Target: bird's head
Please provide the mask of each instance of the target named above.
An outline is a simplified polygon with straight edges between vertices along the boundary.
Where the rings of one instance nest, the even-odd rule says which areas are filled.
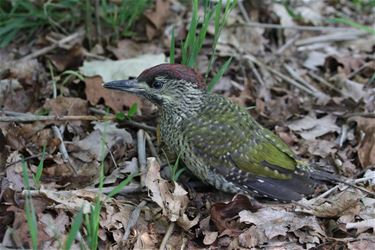
[[[162,109],[188,109],[200,102],[200,99],[204,96],[205,90],[202,76],[197,73],[192,69],[184,65],[178,64],[160,64],[143,71],[136,79],[128,80],[121,80],[108,82],[103,85],[106,88],[128,92],[145,98],[158,106]]]

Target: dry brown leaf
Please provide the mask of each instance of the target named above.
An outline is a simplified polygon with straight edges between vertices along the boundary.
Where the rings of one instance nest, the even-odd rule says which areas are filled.
[[[348,75],[353,71],[354,71],[358,69],[365,63],[363,59],[361,58],[356,58],[351,55],[346,57],[342,57],[336,56],[332,55],[334,56],[329,56],[325,58],[324,67],[330,72],[335,72],[339,71],[339,68],[343,68],[342,69],[346,75]]]
[[[375,230],[375,218],[371,218],[373,219],[369,219],[357,222],[349,223],[346,224],[346,229],[357,229],[357,232],[358,234],[366,231],[369,229],[372,229],[373,233]]]
[[[317,118],[312,115],[306,116],[299,120],[289,122],[288,127],[292,130],[301,135],[302,138],[306,140],[313,140],[320,136],[333,132],[339,132],[340,128],[335,124],[336,120],[334,116],[329,114],[321,118]]]
[[[245,210],[256,211],[258,207],[256,207],[252,204],[247,196],[243,195],[236,195],[230,202],[226,203],[216,203],[212,205],[210,213],[211,215],[211,219],[221,233],[227,229],[232,230],[235,235],[238,231],[230,225],[230,221],[236,216],[237,216],[239,212]]]
[[[42,195],[57,203],[55,206],[56,209],[60,208],[70,212],[75,213],[82,208],[84,214],[91,213],[91,202],[94,201],[98,194],[95,192],[84,190],[60,191],[48,190],[42,189],[34,192],[35,194]]]
[[[321,156],[319,157],[325,158],[328,156],[337,152],[337,145],[336,143],[332,141],[322,140],[315,140],[313,141],[309,141],[308,145],[308,149],[309,153],[316,156]]]
[[[300,200],[301,206],[309,209],[301,209],[300,211],[314,215],[321,218],[327,218],[338,217],[346,213],[350,209],[355,206],[359,205],[360,198],[361,198],[358,192],[350,189],[347,189],[344,191],[336,194],[329,198],[325,198],[323,199],[319,198],[308,200]]]
[[[364,236],[362,240],[362,237],[358,237],[358,241],[350,242],[348,242],[348,249],[351,250],[360,250],[371,249],[375,249],[375,243],[371,238],[372,236],[366,238],[366,236]]]
[[[61,116],[68,115],[87,115],[88,113],[88,104],[87,100],[84,100],[80,98],[70,97],[59,96],[56,98],[47,100],[44,106],[45,108],[50,109],[50,114],[53,115]]]
[[[350,119],[356,121],[357,125],[357,130],[359,134],[362,138],[359,145],[357,149],[360,162],[363,168],[366,168],[367,166],[374,165],[375,163],[375,118],[354,117]]]
[[[247,210],[239,212],[240,222],[254,225],[249,229],[251,233],[246,237],[250,237],[253,246],[259,245],[276,238],[280,236],[286,237],[289,234],[297,237],[300,243],[309,244],[318,244],[325,235],[324,231],[319,224],[317,219],[313,216],[302,215],[286,211],[280,208],[277,209],[269,207],[259,209],[255,214]]]
[[[133,140],[131,134],[124,129],[117,128],[115,123],[107,122],[92,122],[95,124],[94,129],[88,136],[79,141],[67,144],[73,156],[85,162],[90,162],[93,160],[100,161],[104,159],[113,146],[118,145],[124,146],[133,144]],[[103,144],[103,139],[104,141],[105,144]]]
[[[106,48],[111,51],[116,57],[118,59],[126,59],[136,57],[145,54],[155,54],[160,53],[162,52],[160,48],[161,47],[156,46],[155,43],[144,43],[136,42],[133,40],[129,39],[126,39],[122,40],[117,43],[117,47],[112,47],[110,46]]]
[[[6,162],[8,155],[8,151],[6,147],[6,139],[3,133],[1,127],[0,130],[0,172],[2,172],[5,167]]]
[[[139,97],[130,94],[125,92],[119,92],[107,89],[104,89],[102,85],[103,81],[101,77],[96,76],[94,77],[90,77],[85,79],[86,86],[85,91],[87,98],[90,102],[90,103],[94,105],[98,104],[101,99],[103,99],[106,105],[112,108],[115,112],[119,112],[130,107],[132,104],[137,103],[138,107],[142,107],[142,103]]]
[[[14,213],[14,219],[12,227],[13,231],[12,236],[13,241],[18,248],[23,248],[28,245],[30,247],[32,246],[30,237],[29,232],[29,228],[27,223],[26,216],[24,208],[14,207],[16,206],[11,206],[6,210]],[[38,221],[43,215],[47,205],[47,201],[45,198],[44,200],[37,198],[32,199],[33,206],[35,210],[35,214]],[[38,237],[37,241],[40,248],[43,246],[45,241],[51,240],[51,237],[46,233],[45,229],[45,225],[41,223],[37,223],[38,231]]]
[[[151,25],[146,25],[146,30],[147,38],[150,40],[156,35],[158,30],[163,26],[167,19],[169,15],[169,8],[170,4],[169,0],[156,0],[155,3],[155,9],[153,10],[149,10],[144,13],[144,16],[152,23],[152,27]]]
[[[13,190],[18,191],[22,191],[24,187],[22,175],[22,168],[21,157],[19,153],[20,152],[14,151],[9,156],[7,160],[7,164],[13,163],[16,163],[14,164],[7,168],[6,169],[6,177],[10,184],[10,188]],[[17,163],[14,162],[19,162]]]
[[[77,44],[71,48],[67,51],[62,52],[63,51],[58,51],[61,53],[59,53],[52,55],[47,56],[51,61],[58,71],[61,72],[67,69],[72,68],[77,68],[82,65],[84,57],[84,49],[83,49],[81,44]]]
[[[46,75],[43,65],[36,60],[19,60],[15,61],[8,61],[2,68],[0,64],[0,70],[9,69],[10,73],[7,79],[1,80],[0,89],[0,104],[3,109],[21,112],[29,111],[29,109],[37,104],[35,100],[41,99],[45,94],[49,95],[50,86],[47,85],[48,81],[44,79]]]
[[[146,187],[150,190],[149,197],[155,202],[162,208],[164,216],[167,216],[170,221],[175,222],[185,230],[189,229],[198,223],[199,219],[199,215],[192,220],[191,221],[185,213],[189,200],[187,194],[188,194],[178,183],[174,182],[173,184],[166,180],[161,178],[160,173],[160,167],[155,158],[152,157],[147,159],[147,167],[148,171],[146,176],[145,183]]]
[[[218,236],[218,232],[213,232],[205,231],[207,232],[203,232],[205,236],[204,237],[203,243],[206,245],[209,245],[213,244],[216,240]]]

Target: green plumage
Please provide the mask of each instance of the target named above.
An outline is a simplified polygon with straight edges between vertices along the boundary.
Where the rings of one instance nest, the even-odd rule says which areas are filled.
[[[223,191],[234,193],[243,193],[258,196],[264,196],[284,201],[299,200],[303,195],[312,193],[315,182],[311,179],[313,172],[306,164],[297,160],[294,154],[282,140],[270,131],[264,128],[255,121],[247,111],[223,97],[218,95],[208,93],[203,89],[200,76],[190,69],[182,65],[161,64],[145,71],[135,80],[110,82],[104,85],[106,87],[130,92],[146,98],[157,105],[160,110],[160,129],[162,140],[184,161],[186,165],[197,177]]]

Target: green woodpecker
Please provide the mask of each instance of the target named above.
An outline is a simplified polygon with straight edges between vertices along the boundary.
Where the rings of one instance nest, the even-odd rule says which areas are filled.
[[[218,189],[226,192],[247,194],[253,196],[262,196],[286,202],[300,199],[305,195],[313,193],[316,181],[314,177],[321,177],[322,172],[316,170],[297,158],[287,145],[276,135],[256,122],[245,109],[233,103],[225,97],[207,92],[201,76],[186,66],[178,64],[161,64],[146,70],[135,79],[114,81],[103,84],[105,88],[129,92],[147,99],[156,105],[160,111],[160,131],[162,139],[172,151],[179,155],[191,172],[203,181],[212,185]]]

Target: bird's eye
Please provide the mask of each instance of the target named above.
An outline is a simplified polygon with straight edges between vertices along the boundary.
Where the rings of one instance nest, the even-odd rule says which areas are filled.
[[[163,86],[163,82],[161,81],[155,80],[152,85],[153,88],[155,89],[159,89]]]

